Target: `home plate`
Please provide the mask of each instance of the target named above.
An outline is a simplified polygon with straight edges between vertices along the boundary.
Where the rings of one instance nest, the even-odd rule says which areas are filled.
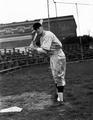
[[[14,106],[12,107],[11,107],[3,109],[0,110],[0,113],[6,113],[17,112],[21,112],[23,108],[17,107],[18,106]]]

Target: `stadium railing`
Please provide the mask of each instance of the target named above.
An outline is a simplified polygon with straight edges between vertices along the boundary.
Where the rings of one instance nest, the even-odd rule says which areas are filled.
[[[4,49],[3,51],[0,51],[0,73],[1,73],[13,70],[18,69],[21,67],[32,65],[37,64],[49,63],[49,57],[43,54],[41,55],[39,55],[35,53],[31,54],[28,50],[28,52],[22,51],[20,52],[19,48],[18,50],[14,50],[16,49],[14,48],[11,50]],[[82,60],[82,55],[83,53],[83,60],[89,59],[93,59],[93,49],[90,49],[87,44],[82,47],[83,48],[83,52],[82,54],[81,52],[81,48],[79,44],[69,44],[67,45],[63,45],[63,51],[65,52],[66,56],[67,62],[76,61]]]

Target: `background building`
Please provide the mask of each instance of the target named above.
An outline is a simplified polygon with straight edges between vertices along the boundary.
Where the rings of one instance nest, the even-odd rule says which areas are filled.
[[[32,38],[33,40],[33,35],[31,34],[33,22],[34,24],[35,22],[39,21],[39,19],[37,20],[31,21],[17,22],[17,23],[1,24],[0,27],[0,49],[5,49],[3,48],[10,49],[18,47],[22,47],[29,46],[29,43],[30,45]],[[62,40],[70,36],[77,36],[76,31],[77,28],[75,20],[73,16],[74,15],[70,15],[70,16],[59,17],[55,17],[48,19],[43,19],[43,25],[46,30],[49,30],[49,26],[52,32],[56,34],[56,35],[60,40],[62,43]]]

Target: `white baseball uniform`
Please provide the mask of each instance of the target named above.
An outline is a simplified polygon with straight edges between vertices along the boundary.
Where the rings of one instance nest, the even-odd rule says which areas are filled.
[[[50,66],[54,80],[58,87],[59,86],[65,86],[66,82],[65,83],[65,78],[66,64],[66,58],[64,53],[62,49],[62,45],[60,41],[58,39],[52,32],[48,31],[44,31],[44,33],[42,37],[40,39],[41,48],[47,51],[48,54],[49,52],[50,56]]]

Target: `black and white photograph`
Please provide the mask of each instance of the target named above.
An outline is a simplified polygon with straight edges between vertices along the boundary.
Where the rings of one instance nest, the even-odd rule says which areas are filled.
[[[0,0],[0,120],[93,120],[93,1],[91,0]]]

